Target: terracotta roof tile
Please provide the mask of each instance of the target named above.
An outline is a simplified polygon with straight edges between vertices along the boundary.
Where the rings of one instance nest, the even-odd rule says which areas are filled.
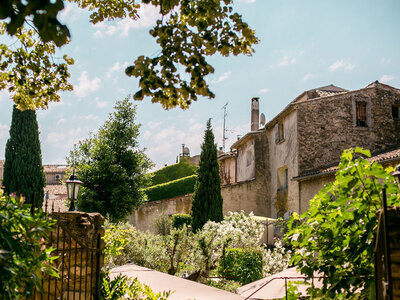
[[[399,161],[400,163],[400,148],[386,152],[374,155],[373,155],[369,158],[367,158],[368,161],[373,162],[380,162]],[[293,178],[295,180],[303,179],[306,178],[319,176],[326,175],[334,173],[338,170],[338,166],[336,165],[330,167],[318,170],[315,170],[308,172],[302,174]]]

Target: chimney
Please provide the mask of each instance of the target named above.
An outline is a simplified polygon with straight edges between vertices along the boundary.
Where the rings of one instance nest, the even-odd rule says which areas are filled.
[[[255,131],[259,129],[259,97],[253,97],[251,101],[251,131]]]

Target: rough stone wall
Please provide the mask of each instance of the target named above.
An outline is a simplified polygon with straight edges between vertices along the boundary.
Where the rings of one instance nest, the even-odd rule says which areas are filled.
[[[52,254],[60,257],[56,261],[55,265],[59,271],[60,278],[46,278],[42,284],[43,290],[43,294],[36,292],[35,299],[85,299],[92,298],[96,293],[96,281],[103,265],[103,257],[102,252],[104,248],[104,243],[101,238],[104,234],[104,230],[102,227],[104,220],[101,214],[97,213],[71,212],[65,212],[61,213],[53,213],[52,217],[58,221],[54,231],[50,233],[49,242],[56,249]],[[94,251],[90,249],[98,249],[99,252]]]
[[[163,213],[168,215],[177,214],[189,214],[191,210],[192,194],[185,194],[187,195],[178,196],[173,198],[150,202],[147,203],[136,210],[128,217],[128,222],[140,230],[145,231],[155,232],[155,229],[153,225],[156,218],[160,216]]]
[[[264,216],[270,216],[270,209],[271,205],[268,198],[269,192],[269,181],[266,180],[270,175],[269,169],[267,167],[269,158],[268,145],[268,139],[264,132],[261,132],[254,135],[254,179],[248,181],[244,181],[220,187],[223,199],[223,213],[225,214],[229,211],[240,211],[242,210],[248,213],[252,211],[255,215]]]
[[[400,121],[393,120],[392,115],[392,105],[400,105],[400,92],[387,88],[382,87],[369,88],[334,96],[302,102],[296,105],[298,113],[298,122],[299,172],[301,174],[307,171],[325,167],[338,163],[341,153],[347,148],[359,146],[373,151],[384,150],[388,150],[400,145]],[[368,102],[370,106],[366,108],[371,114],[369,127],[358,127],[354,125],[355,121],[354,103],[359,100]]]
[[[283,124],[284,135],[284,139],[276,144],[275,139],[275,126],[274,124],[265,130],[269,141],[269,150],[268,168],[269,172],[268,179],[270,183],[270,192],[268,196],[271,202],[271,213],[268,217],[282,216],[286,211],[294,211],[298,212],[299,207],[298,196],[299,198],[298,187],[298,183],[290,179],[298,175],[298,154],[297,131],[297,115],[296,111],[292,111],[276,120]],[[288,185],[286,189],[283,189],[282,184],[282,173],[287,168],[288,176]]]

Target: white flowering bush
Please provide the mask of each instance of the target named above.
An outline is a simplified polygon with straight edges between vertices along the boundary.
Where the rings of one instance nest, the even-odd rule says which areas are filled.
[[[286,251],[282,241],[276,242],[274,250],[267,249],[261,243],[261,239],[264,229],[264,225],[251,214],[246,215],[242,210],[241,212],[229,212],[222,222],[218,223],[210,221],[205,224],[202,229],[196,233],[188,232],[186,227],[179,229],[173,229],[169,235],[164,236],[140,231],[127,224],[112,225],[107,222],[105,239],[108,249],[106,253],[106,262],[111,266],[130,262],[164,272],[184,277],[196,274],[206,274],[210,276],[216,276],[218,267],[228,248],[251,249],[261,253],[263,258],[263,277],[279,272],[288,267],[291,253]],[[225,286],[231,290],[236,284],[226,280],[216,281],[199,276],[200,280],[204,283],[221,287]]]
[[[252,212],[247,215],[243,211],[239,212],[229,212],[220,223],[209,221],[203,226],[202,230],[195,234],[191,240],[194,248],[191,252],[187,260],[187,274],[197,270],[201,270],[208,273],[217,267],[227,248],[241,248],[245,249],[252,248],[263,252],[265,251],[261,243],[261,237],[265,228],[260,221],[256,220]]]
[[[284,244],[282,240],[275,241],[274,250],[268,249],[262,252],[263,256],[263,275],[266,277],[282,271],[288,268],[290,263],[291,255],[291,251],[289,251],[284,248]]]

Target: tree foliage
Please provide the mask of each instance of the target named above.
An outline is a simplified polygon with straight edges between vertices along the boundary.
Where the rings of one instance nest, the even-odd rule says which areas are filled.
[[[368,290],[374,281],[374,234],[377,230],[377,210],[381,208],[382,198],[382,191],[385,187],[388,197],[388,205],[400,205],[399,188],[390,174],[392,167],[386,170],[376,162],[371,162],[361,157],[361,154],[370,158],[370,151],[357,148],[344,151],[334,182],[326,185],[310,202],[310,208],[301,216],[294,214],[289,223],[289,231],[285,237],[286,241],[292,245],[294,252],[291,261],[300,268],[301,272],[312,278],[315,270],[324,275],[322,290],[312,289],[312,295],[332,299],[336,297],[351,297],[357,290],[368,295]]]
[[[36,119],[36,112],[32,110],[20,111],[14,106],[13,110],[12,121],[10,129],[10,136],[6,144],[3,183],[7,194],[15,193],[17,195],[23,195],[26,199],[26,203],[33,203],[37,207],[41,207],[43,202],[45,181],[43,170],[41,153],[37,120]]]
[[[125,74],[139,78],[139,89],[134,95],[134,100],[141,100],[145,97],[150,97],[153,103],[159,103],[166,109],[178,106],[185,109],[200,96],[215,98],[214,94],[210,89],[206,79],[207,75],[214,73],[214,68],[207,62],[206,57],[218,54],[224,56],[244,54],[249,56],[254,52],[253,45],[259,43],[255,33],[233,8],[233,0],[143,0],[136,2],[132,0],[109,0],[105,1],[91,0],[65,0],[76,3],[80,8],[88,8],[91,12],[90,21],[95,24],[103,21],[124,18],[138,19],[138,9],[145,5],[152,5],[160,8],[159,20],[149,33],[156,41],[160,47],[159,54],[151,57],[143,55],[138,57],[132,66],[126,67]],[[68,42],[69,33],[67,28],[57,20],[57,14],[64,6],[62,0],[51,1],[47,0],[26,0],[27,6],[20,0],[8,0],[0,5],[0,19],[11,18],[5,27],[9,34],[17,34],[22,30],[24,23],[28,23],[33,17],[33,24],[38,31],[40,38],[45,42],[53,41],[59,46]],[[33,108],[29,98],[23,97],[19,102],[14,99],[20,108],[28,107]],[[21,81],[20,85],[25,89],[37,93],[28,82]],[[46,74],[51,67],[45,64],[41,66]],[[35,107],[48,107],[45,101]],[[44,58],[52,51],[46,50]],[[57,98],[50,98],[49,101],[58,101]],[[57,86],[54,81],[50,80],[53,86]],[[0,82],[4,82],[5,78],[1,78]],[[20,77],[25,74],[20,73]],[[18,68],[14,69],[19,72]]]
[[[166,109],[178,106],[184,109],[189,107],[192,101],[196,101],[199,95],[211,98],[215,97],[205,79],[207,75],[214,73],[214,68],[206,61],[206,57],[217,53],[224,56],[243,54],[250,55],[254,52],[252,45],[259,43],[253,30],[244,22],[239,14],[233,11],[233,0],[216,1],[212,0],[198,0],[166,1],[150,1],[161,6],[161,13],[168,16],[166,21],[159,20],[150,33],[161,47],[161,53],[156,57],[139,56],[133,65],[126,69],[126,75],[140,78],[139,91],[134,94],[134,99],[141,100],[146,96],[151,97],[151,101],[159,103]]]
[[[67,66],[73,64],[73,60],[66,55],[57,62],[53,56],[55,53],[55,44],[50,42],[45,43],[40,40],[34,30],[19,29],[15,32],[15,36],[11,41],[13,46],[8,46],[5,44],[0,44],[0,90],[7,89],[18,109],[23,110],[35,110],[38,108],[47,108],[49,102],[60,102],[59,92],[63,91],[72,90],[72,86],[68,81],[70,75]],[[0,35],[5,35],[6,26],[4,22],[0,24]]]
[[[114,112],[110,114],[108,119],[98,132],[76,145],[67,160],[70,165],[75,168],[78,176],[83,183],[77,205],[80,210],[99,212],[104,215],[109,215],[112,220],[122,220],[145,200],[145,195],[142,189],[148,181],[148,177],[145,173],[153,165],[138,145],[139,125],[135,123],[136,108],[127,98],[122,101],[117,101]]]
[[[23,198],[12,196],[4,196],[0,189],[0,296],[1,299],[30,299],[34,288],[41,288],[41,277],[45,274],[57,276],[57,270],[52,266],[52,262],[56,257],[50,255],[54,248],[49,248],[44,244],[48,234],[52,229],[54,221],[44,218],[43,212],[39,211],[32,216],[30,206],[23,202]]]
[[[7,20],[6,29],[10,35],[14,35],[21,30],[26,22],[31,21],[35,27],[42,41],[47,42],[53,41],[58,46],[65,44],[70,36],[67,26],[61,24],[57,18],[57,14],[64,8],[64,4],[62,0],[26,0],[28,1],[20,0],[2,0],[0,4],[0,20]]]
[[[207,122],[207,128],[205,132],[203,144],[201,146],[201,150],[199,166],[197,179],[195,184],[195,188],[193,196],[191,212],[192,218],[192,228],[196,231],[202,228],[205,223],[210,220],[212,221],[219,222],[223,220],[223,201],[221,191],[219,172],[219,166],[217,156],[217,148],[214,142],[214,136],[211,127],[211,122],[210,118]]]

